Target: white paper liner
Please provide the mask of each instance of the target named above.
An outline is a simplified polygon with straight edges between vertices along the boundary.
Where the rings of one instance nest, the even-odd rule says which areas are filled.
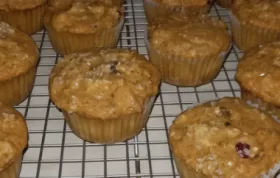
[[[168,53],[162,54],[158,51],[154,50],[151,46],[148,39],[148,32],[146,27],[144,34],[144,41],[145,41],[149,56],[149,60],[156,65],[159,69],[162,75],[162,80],[166,83],[177,86],[199,86],[211,82],[219,74],[224,63],[227,55],[232,47],[231,44],[227,51],[221,52],[221,54],[216,56],[209,56],[199,59],[187,59],[180,56],[173,55]],[[156,59],[150,59],[152,58],[158,58]]]
[[[279,162],[275,164],[273,168],[271,168],[267,173],[263,173],[259,176],[254,178],[280,178],[280,159]],[[187,109],[182,112],[182,113],[186,111],[194,108],[200,105],[210,102],[214,102],[219,100],[223,98],[224,97],[217,97],[209,100],[205,100],[199,103],[194,103]],[[253,103],[249,101],[246,101],[247,104],[257,109],[259,109],[258,105]],[[280,123],[280,118],[277,117],[277,116],[269,115],[273,118],[278,122]],[[176,164],[176,169],[177,167],[179,173],[180,172],[183,174],[184,171],[178,169],[182,169],[182,164],[179,168]],[[204,178],[203,176],[199,174],[198,177],[199,178]],[[237,97],[236,98],[243,100],[241,98]],[[188,177],[180,177],[183,178],[190,178]],[[197,178],[196,176],[194,177],[190,177],[193,178]],[[181,113],[178,115],[179,116]],[[173,152],[172,153],[174,156]],[[232,98],[234,98],[233,96]],[[178,158],[177,160],[179,160]],[[205,178],[207,178],[206,176]],[[176,161],[176,158],[175,159]]]

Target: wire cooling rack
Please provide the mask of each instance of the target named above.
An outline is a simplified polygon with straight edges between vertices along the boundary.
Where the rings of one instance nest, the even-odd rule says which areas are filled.
[[[103,177],[118,178],[135,178],[142,177],[161,178],[159,177],[172,178],[179,177],[169,148],[167,139],[168,129],[174,119],[181,111],[186,109],[196,103],[225,96],[240,96],[239,88],[234,79],[238,59],[242,54],[237,48],[233,47],[222,70],[216,79],[211,83],[195,88],[190,87],[186,88],[176,87],[166,84],[162,84],[159,97],[157,99],[146,128],[136,137],[126,142],[110,145],[104,145],[88,143],[75,136],[64,121],[62,113],[58,111],[49,98],[48,89],[48,79],[51,71],[59,57],[52,48],[47,33],[44,31],[32,36],[40,48],[41,58],[38,68],[35,85],[31,96],[16,108],[25,116],[29,129],[29,147],[24,156],[21,173],[21,178],[99,178]],[[147,24],[144,12],[142,0],[127,0],[125,7],[126,19],[120,42],[118,47],[136,49],[138,52],[147,56],[147,51],[144,42],[144,30]],[[221,19],[229,25],[229,20],[228,11],[215,5],[211,10],[210,15]]]

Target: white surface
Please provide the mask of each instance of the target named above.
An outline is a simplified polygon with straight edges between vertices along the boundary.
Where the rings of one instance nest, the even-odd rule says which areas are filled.
[[[175,167],[172,160],[167,142],[167,129],[171,124],[174,118],[183,110],[198,102],[225,96],[239,96],[239,88],[234,80],[234,76],[238,59],[237,56],[243,55],[234,47],[228,57],[224,67],[219,75],[212,83],[196,88],[179,88],[166,84],[162,84],[161,89],[161,94],[157,99],[147,126],[147,129],[140,133],[138,137],[127,142],[108,146],[86,143],[74,135],[66,125],[62,115],[49,100],[48,91],[48,77],[58,57],[52,48],[46,33],[42,32],[32,36],[41,50],[41,59],[39,64],[35,86],[31,96],[23,103],[16,108],[25,115],[29,128],[29,148],[25,154],[22,167],[21,178],[54,178],[61,177],[66,178],[75,177],[79,178],[84,177],[92,178],[97,177],[134,177],[138,176],[147,177],[164,178],[178,177]],[[144,31],[146,24],[142,2],[141,0],[129,0],[126,6],[127,17],[123,31],[120,47],[137,49],[142,54],[148,54],[144,45]],[[229,24],[229,19],[227,10],[214,6],[209,14],[220,18]]]

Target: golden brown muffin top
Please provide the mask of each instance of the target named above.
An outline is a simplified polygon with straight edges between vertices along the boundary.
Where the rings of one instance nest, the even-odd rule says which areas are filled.
[[[0,172],[11,164],[18,159],[27,145],[27,126],[23,117],[21,114],[11,107],[6,106],[1,103],[0,104],[0,161]]]
[[[82,33],[94,33],[101,30],[114,28],[118,25],[123,18],[123,14],[122,9],[118,6],[112,4],[111,0],[78,0],[80,1],[75,1],[69,9],[65,11],[60,11],[53,15],[51,22],[54,29],[61,32]]]
[[[45,4],[47,0],[0,0],[0,10],[20,10],[31,9],[41,5]]]
[[[51,98],[58,107],[69,112],[75,112],[79,114],[90,118],[107,119],[112,119],[117,118],[122,115],[140,112],[144,109],[144,103],[157,94],[160,81],[160,75],[157,69],[142,56],[132,50],[118,49],[109,49],[95,52],[91,52],[78,54],[72,54],[67,56],[55,66],[51,74],[50,81],[50,88]]]
[[[202,6],[207,4],[211,2],[213,0],[153,0],[156,2],[162,4],[166,6],[173,7],[184,6],[182,7],[197,6]]]
[[[273,29],[276,30],[280,30],[280,25],[279,27],[280,21],[280,5],[279,0],[235,0],[233,5],[232,8],[233,13],[237,18],[240,22],[245,24],[250,23],[255,25]]]
[[[184,112],[177,117],[170,129],[169,137],[172,149],[176,157],[182,160],[186,165],[200,173],[205,175],[210,178],[219,177],[230,178],[234,177],[238,178],[244,177],[248,178],[259,177],[261,173],[265,172],[274,167],[275,164],[280,161],[280,124],[267,115],[251,107],[239,98],[224,98],[220,100],[205,103]]]
[[[192,17],[185,15],[173,14],[175,15],[170,15],[156,19],[148,28],[148,36],[151,47],[161,53],[165,53],[182,56],[186,58],[199,58],[213,55],[217,55],[228,50],[230,46],[230,38],[227,29],[226,25],[221,21],[210,17],[206,15],[201,15],[196,17]]]
[[[0,22],[0,81],[8,80],[9,79],[20,75],[24,73],[29,69],[37,64],[38,59],[39,55],[36,44],[34,42],[29,36],[23,33],[3,22]]]
[[[245,89],[251,92],[261,98],[265,101],[273,104],[280,107],[280,79],[279,81],[280,75],[280,42],[274,42],[269,44],[254,48],[246,52],[239,64],[236,75],[236,79],[240,86]]]

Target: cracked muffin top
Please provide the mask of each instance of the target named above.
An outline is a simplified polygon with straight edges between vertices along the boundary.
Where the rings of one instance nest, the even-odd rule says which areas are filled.
[[[157,69],[141,55],[137,54],[134,50],[116,49],[109,49],[107,50],[103,50],[65,56],[63,60],[59,62],[53,70],[50,77],[50,95],[55,104],[60,108],[69,112],[75,112],[79,114],[90,118],[107,119],[113,119],[125,114],[129,114],[142,111],[144,109],[145,103],[149,101],[151,97],[155,96],[158,92],[158,88],[160,83],[160,75]]]
[[[60,32],[68,32],[80,34],[89,34],[94,33],[101,30],[107,29],[111,29],[115,27],[120,24],[124,17],[123,14],[123,8],[113,4],[111,0],[80,0],[78,1],[74,1],[70,7],[66,10],[55,11],[48,20],[52,27],[56,30]]]
[[[21,32],[7,24],[3,22],[0,22],[0,81],[8,80],[13,77],[16,77],[26,72],[37,64],[39,56],[38,48],[34,42],[29,36],[22,32]]]
[[[0,104],[0,161],[0,172],[19,159],[24,149],[26,148],[27,144],[27,126],[24,119],[22,115],[13,108],[11,107],[6,106],[1,103]]]
[[[46,0],[1,0],[0,3],[0,10],[22,10],[31,9],[44,4],[48,1]]]
[[[175,14],[157,18],[148,26],[148,39],[151,47],[161,53],[166,53],[185,57],[186,58],[198,58],[215,55],[215,56],[224,52],[227,52],[230,46],[230,37],[227,31],[227,26],[222,21],[212,18],[207,15],[201,15],[194,17],[177,13]]]
[[[241,60],[237,68],[236,79],[240,86],[261,98],[265,101],[279,107],[280,105],[280,83],[279,79],[280,75],[280,42],[274,42],[268,44],[257,47],[247,51]]]
[[[254,25],[272,29],[275,30],[280,30],[280,25],[279,27],[280,21],[280,1],[278,0],[235,0],[232,6],[232,11],[233,13],[241,23],[246,24],[250,23]]]
[[[280,161],[280,125],[269,116],[250,106],[240,99],[236,98],[224,98],[219,100],[205,103],[197,106],[184,112],[177,117],[170,129],[169,137],[171,146],[175,157],[197,172],[202,174],[210,178],[218,177],[231,178],[245,177],[249,178],[258,177],[263,173],[267,173],[274,165]]]

